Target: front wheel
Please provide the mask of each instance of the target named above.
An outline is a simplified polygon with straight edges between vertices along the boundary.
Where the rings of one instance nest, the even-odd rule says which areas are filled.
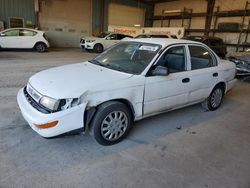
[[[132,122],[132,117],[130,109],[124,104],[119,102],[112,101],[103,104],[99,106],[96,114],[93,119],[91,124],[90,131],[91,134],[98,143],[102,145],[112,145],[117,143],[124,139],[127,134],[128,133],[133,121]]]
[[[222,87],[217,86],[219,87],[215,87],[208,98],[202,103],[202,105],[204,109],[209,111],[213,111],[219,108],[222,102],[224,94],[224,92],[222,88]]]
[[[102,44],[98,44],[100,43],[94,45],[94,51],[97,53],[102,53],[103,52],[103,48]]]

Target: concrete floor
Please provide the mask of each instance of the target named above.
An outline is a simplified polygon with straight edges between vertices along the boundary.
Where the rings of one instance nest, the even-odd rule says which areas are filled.
[[[96,55],[81,52],[79,48],[66,50],[56,49],[44,54],[33,52],[0,52],[0,187],[23,187],[27,188],[46,187],[122,188],[126,187],[133,188],[200,188],[204,187],[221,188],[250,188],[250,82],[238,82],[235,88],[227,94],[221,108],[214,112],[203,112],[200,105],[196,105],[146,119],[135,124],[127,139],[116,145],[108,147],[99,146],[89,135],[76,135],[63,137],[55,139],[44,139],[34,132],[23,119],[16,103],[16,96],[18,89],[24,86],[30,76],[41,70],[56,66],[83,61]]]

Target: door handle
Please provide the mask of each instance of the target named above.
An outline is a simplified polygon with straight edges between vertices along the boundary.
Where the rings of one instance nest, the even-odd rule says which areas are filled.
[[[217,73],[213,73],[213,77],[218,77],[218,73],[216,72]]]
[[[183,79],[182,80],[183,83],[188,83],[190,80],[190,78],[185,78]]]

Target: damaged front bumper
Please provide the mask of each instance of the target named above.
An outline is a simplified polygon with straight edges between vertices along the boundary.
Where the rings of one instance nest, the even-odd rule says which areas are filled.
[[[79,129],[84,128],[84,112],[86,108],[87,104],[88,103],[83,103],[79,105],[66,110],[61,111],[53,113],[46,114],[38,111],[29,103],[24,94],[23,89],[20,89],[17,96],[17,101],[20,108],[23,116],[33,130],[37,132],[40,135],[47,138],[56,136]],[[41,128],[41,125],[49,125],[55,122],[57,122],[55,126],[46,128]]]

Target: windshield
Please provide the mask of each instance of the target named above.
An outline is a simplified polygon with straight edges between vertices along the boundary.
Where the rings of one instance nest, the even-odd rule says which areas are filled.
[[[139,74],[146,68],[153,58],[157,53],[161,47],[160,45],[144,43],[136,42],[121,42],[98,56],[94,59],[89,62],[96,64],[97,64],[101,66],[104,66],[111,69],[132,74]]]
[[[139,35],[134,38],[150,38],[150,36],[148,35]]]
[[[109,32],[104,32],[106,33],[102,33],[97,37],[99,38],[103,38],[110,34]]]

